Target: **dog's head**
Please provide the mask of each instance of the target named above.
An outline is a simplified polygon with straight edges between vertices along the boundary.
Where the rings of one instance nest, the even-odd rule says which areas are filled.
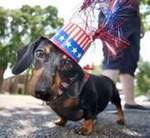
[[[32,95],[43,100],[48,100],[52,96],[59,85],[59,84],[63,79],[73,77],[75,74],[80,72],[81,70],[80,66],[69,58],[66,58],[62,52],[56,48],[52,42],[48,39],[44,37],[40,37],[37,41],[30,45],[25,47],[18,52],[17,61],[13,68],[12,72],[15,74],[18,74],[22,72],[26,69],[31,65],[32,65],[32,76],[30,82],[29,89]]]

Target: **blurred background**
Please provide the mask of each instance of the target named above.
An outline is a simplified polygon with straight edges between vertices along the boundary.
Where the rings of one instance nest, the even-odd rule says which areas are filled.
[[[82,0],[64,0],[66,1],[57,0],[4,0],[6,1],[0,0],[0,94],[18,94],[27,95],[29,94],[27,88],[31,73],[31,69],[26,70],[25,72],[20,75],[15,76],[11,73],[11,69],[16,59],[16,55],[18,50],[43,35],[46,36],[51,36],[66,22],[70,19],[72,15],[81,4]],[[150,95],[150,34],[150,0],[140,0],[140,9],[142,20],[143,26],[145,33],[144,37],[141,40],[141,57],[138,68],[136,74],[136,78],[135,82],[136,86],[136,95]],[[101,50],[102,46],[100,40],[93,43],[79,64],[87,71],[94,74],[100,74],[101,70],[101,64],[103,56]],[[119,81],[118,82],[118,86],[121,91],[121,87]]]

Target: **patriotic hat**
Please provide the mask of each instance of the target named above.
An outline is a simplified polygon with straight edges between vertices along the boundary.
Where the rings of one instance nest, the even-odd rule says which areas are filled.
[[[57,48],[58,48],[62,51],[69,57],[73,60],[78,63],[84,54],[87,50],[90,45],[91,41],[91,40],[90,36],[86,33],[86,31],[81,28],[81,27],[76,24],[72,23],[69,23],[58,31],[50,40],[51,41],[55,44]]]

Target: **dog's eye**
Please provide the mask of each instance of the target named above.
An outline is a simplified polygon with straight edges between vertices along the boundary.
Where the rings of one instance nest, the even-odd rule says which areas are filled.
[[[46,55],[45,54],[44,50],[38,50],[36,51],[35,52],[35,57],[39,59],[41,59],[45,58]]]

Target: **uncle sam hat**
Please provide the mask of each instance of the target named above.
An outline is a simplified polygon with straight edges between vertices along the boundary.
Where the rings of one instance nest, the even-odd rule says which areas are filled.
[[[92,41],[90,37],[86,32],[86,31],[82,29],[79,25],[73,23],[69,23],[62,28],[51,38],[50,39],[51,42],[55,44],[55,46],[61,50],[66,55],[72,59],[74,61],[78,63],[89,47],[91,42]]]

